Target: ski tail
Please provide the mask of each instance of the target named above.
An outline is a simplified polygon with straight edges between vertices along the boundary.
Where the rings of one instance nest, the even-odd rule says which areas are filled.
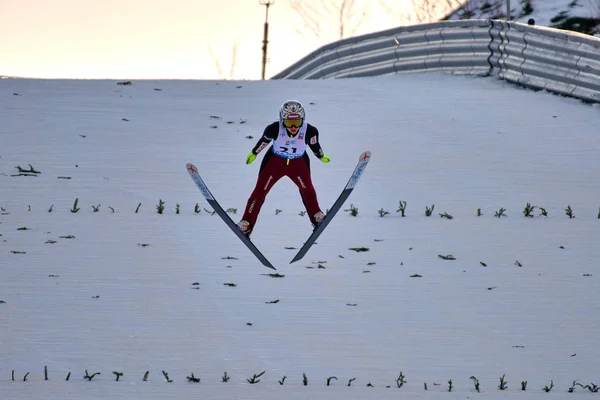
[[[186,167],[192,179],[209,204],[217,214],[255,256],[263,265],[271,269],[276,270],[276,269],[252,242],[247,235],[242,232],[237,225],[223,209],[214,197],[202,179],[198,172],[198,170],[192,163],[187,163]]]

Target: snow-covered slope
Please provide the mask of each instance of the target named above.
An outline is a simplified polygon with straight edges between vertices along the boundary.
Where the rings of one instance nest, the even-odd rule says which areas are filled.
[[[532,20],[537,25],[572,30],[597,36],[600,32],[600,0],[511,0],[511,20],[526,23]],[[460,19],[505,19],[507,14],[506,9],[506,0],[470,0],[446,18],[451,20]]]
[[[600,384],[600,270],[599,110],[574,100],[521,89],[497,80],[430,73],[354,79],[303,81],[134,81],[130,87],[111,81],[0,80],[0,399],[262,399],[350,400],[355,399],[565,399],[572,382]],[[320,129],[320,142],[332,161],[325,165],[311,156],[314,181],[323,210],[331,206],[363,150],[372,150],[372,161],[343,209],[357,208],[357,216],[341,211],[301,262],[288,264],[311,230],[296,186],[283,178],[269,194],[251,239],[277,267],[280,276],[271,276],[210,209],[185,170],[185,162],[194,162],[219,202],[238,219],[253,187],[261,159],[248,166],[244,160],[266,125],[277,118],[279,105],[290,97],[305,102],[308,120]],[[576,398],[598,398],[583,387],[575,386]],[[536,207],[529,218],[522,214],[528,202]],[[156,212],[159,200],[166,201],[163,214]],[[398,211],[401,200],[406,202],[405,218]],[[502,376],[508,384],[503,392],[498,387]],[[481,393],[476,393],[474,376],[479,380]],[[541,390],[554,383],[550,395]],[[187,382],[193,373],[201,382]],[[247,382],[264,371],[255,384]],[[568,205],[576,218],[565,215]]]

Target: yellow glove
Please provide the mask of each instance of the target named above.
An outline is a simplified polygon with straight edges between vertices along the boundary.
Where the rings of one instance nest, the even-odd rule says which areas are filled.
[[[329,163],[331,161],[328,155],[324,153],[322,157],[319,159],[324,163]]]
[[[256,155],[252,152],[250,152],[247,157],[246,160],[246,164],[250,164],[256,159],[257,155]]]

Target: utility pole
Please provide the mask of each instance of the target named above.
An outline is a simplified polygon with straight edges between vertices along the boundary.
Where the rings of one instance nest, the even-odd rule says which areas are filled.
[[[259,4],[266,6],[266,13],[264,27],[263,43],[262,50],[262,75],[261,73],[262,80],[265,80],[266,67],[267,59],[268,34],[268,15],[269,7],[274,4],[275,0],[259,0]]]
[[[506,0],[506,5],[507,9],[506,16],[506,20],[509,21],[511,20],[511,13],[510,4],[510,0]]]

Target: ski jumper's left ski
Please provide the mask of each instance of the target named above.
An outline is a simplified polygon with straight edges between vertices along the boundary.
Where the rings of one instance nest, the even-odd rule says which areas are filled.
[[[315,242],[342,206],[345,201],[349,197],[367,165],[370,159],[371,155],[370,151],[366,151],[360,155],[358,162],[349,180],[339,196],[320,224],[315,228],[313,232],[293,259],[290,264],[303,258],[304,256]]]
[[[223,209],[211,193],[199,174],[197,168],[192,164],[188,163],[186,167],[192,179],[209,204],[226,224],[257,258],[263,265],[276,271],[276,269],[266,258],[251,241],[247,235],[242,232],[236,224]]]

